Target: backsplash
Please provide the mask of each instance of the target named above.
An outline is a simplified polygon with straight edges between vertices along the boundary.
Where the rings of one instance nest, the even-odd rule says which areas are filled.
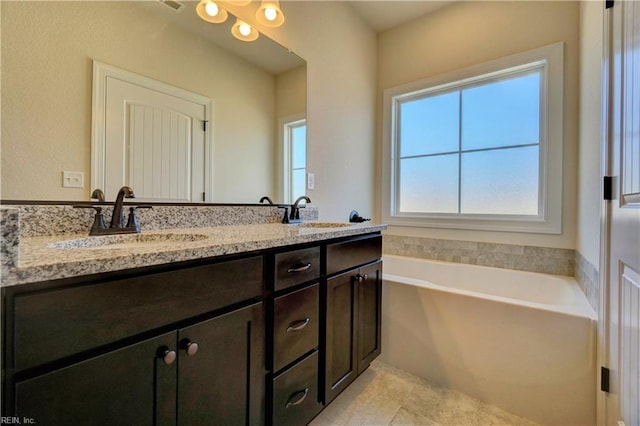
[[[143,232],[145,231],[179,228],[209,227],[216,226],[254,224],[265,223],[279,223],[282,219],[284,211],[276,206],[225,205],[179,206],[171,205],[154,205],[152,209],[142,209],[137,211],[136,215]],[[95,212],[91,209],[77,209],[70,205],[3,205],[2,210],[15,210],[19,211],[20,231],[20,237],[29,237],[64,234],[77,234],[88,233],[92,223]],[[309,206],[299,210],[302,220],[318,220],[318,207]],[[104,207],[105,222],[109,223],[112,209],[109,205]],[[125,204],[123,210],[126,218],[128,208],[136,204]],[[6,214],[2,214],[3,221]]]
[[[566,249],[467,241],[462,241],[389,235],[384,235],[383,242],[383,253],[445,261],[527,271],[570,276],[575,276],[575,250]]]

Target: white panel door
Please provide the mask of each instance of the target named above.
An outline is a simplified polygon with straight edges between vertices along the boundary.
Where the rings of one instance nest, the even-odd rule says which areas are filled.
[[[606,362],[610,370],[610,391],[605,397],[605,418],[608,425],[640,425],[640,188],[640,1],[616,1],[613,9],[608,12],[609,62],[609,76],[608,162],[607,168],[614,181],[613,199],[607,205],[607,220],[609,224],[609,234],[604,273],[606,278],[603,307],[606,324],[607,352]]]
[[[114,197],[121,185],[130,185],[139,201],[199,202],[203,200],[205,177],[205,134],[203,126],[206,112],[204,105],[109,76],[106,80],[105,119],[105,192],[108,198]]]

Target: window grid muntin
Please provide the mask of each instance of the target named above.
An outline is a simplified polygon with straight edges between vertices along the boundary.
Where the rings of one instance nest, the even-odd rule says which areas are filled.
[[[546,144],[546,117],[545,112],[547,105],[546,87],[547,83],[547,59],[533,62],[464,79],[398,95],[392,96],[392,123],[393,135],[391,139],[392,149],[391,175],[392,183],[391,187],[392,215],[398,217],[453,217],[500,218],[509,217],[517,219],[534,220],[543,219],[546,201],[546,189],[545,182],[546,165],[543,159],[547,149]],[[536,73],[539,74],[539,139],[537,143],[462,150],[462,91],[468,88],[486,85],[515,78],[525,77]],[[462,154],[472,152],[514,148],[538,145],[538,215],[474,214],[466,213],[461,213]],[[403,103],[441,95],[458,91],[459,96],[458,145],[458,151],[452,151],[404,157],[400,156],[401,146],[401,107]],[[401,168],[400,163],[403,159],[442,155],[458,154],[458,213],[404,212],[400,210],[400,202],[401,184],[400,180]]]

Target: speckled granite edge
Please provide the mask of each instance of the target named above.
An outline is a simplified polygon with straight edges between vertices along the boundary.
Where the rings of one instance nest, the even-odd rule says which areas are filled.
[[[526,271],[571,276],[575,276],[575,250],[530,246],[479,242],[450,240],[390,235],[384,235],[383,242],[383,253],[438,260]]]
[[[0,208],[0,225],[1,229],[0,250],[1,262],[2,268],[15,266],[17,264],[19,257],[20,229],[19,210],[10,208]]]
[[[585,258],[584,258],[580,252],[576,251],[575,254],[575,261],[576,265],[575,272],[575,276],[576,280],[583,291],[593,309],[597,314],[599,311],[600,290],[599,281],[599,270]]]

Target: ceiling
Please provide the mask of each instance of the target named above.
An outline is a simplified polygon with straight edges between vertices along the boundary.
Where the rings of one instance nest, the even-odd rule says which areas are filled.
[[[408,0],[349,0],[348,2],[352,7],[363,19],[367,24],[377,32],[381,32],[395,27],[425,15],[452,3],[454,1]]]

